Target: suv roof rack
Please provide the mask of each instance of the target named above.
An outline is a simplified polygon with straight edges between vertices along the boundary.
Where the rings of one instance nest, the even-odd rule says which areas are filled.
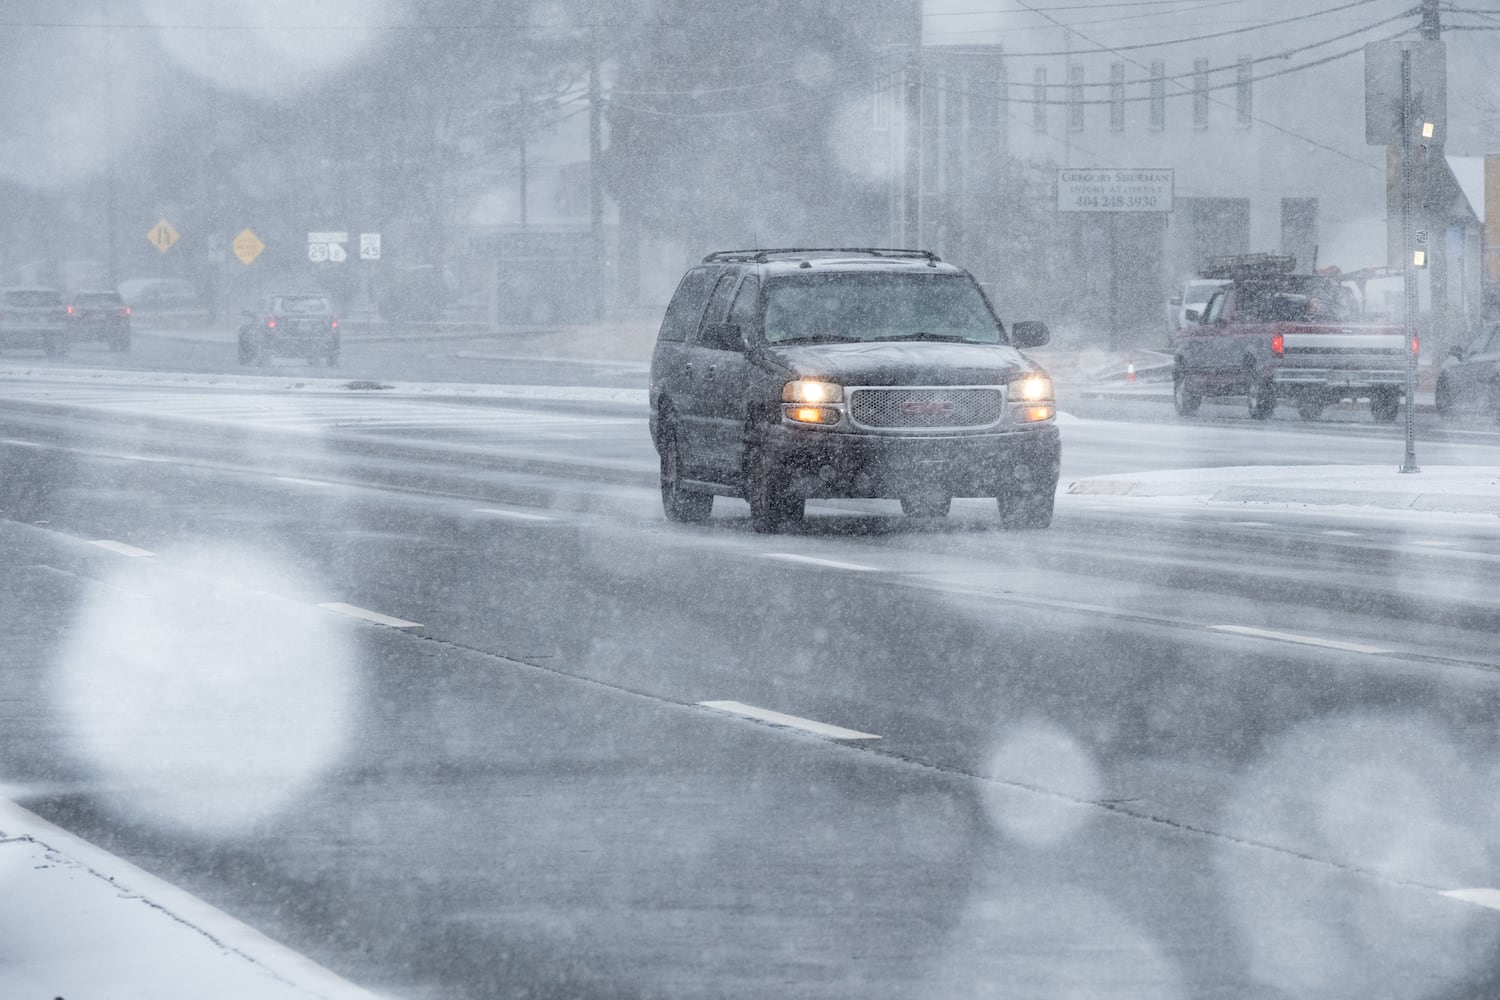
[[[1215,256],[1209,257],[1201,272],[1203,277],[1213,279],[1228,279],[1278,276],[1292,274],[1297,266],[1295,256],[1264,253],[1245,254]]]
[[[942,261],[937,254],[926,250],[887,248],[826,248],[787,248],[732,250],[710,253],[703,259],[703,263],[749,262],[764,263],[775,257],[806,257],[810,255],[841,255],[858,254],[881,258],[913,258],[936,262]]]

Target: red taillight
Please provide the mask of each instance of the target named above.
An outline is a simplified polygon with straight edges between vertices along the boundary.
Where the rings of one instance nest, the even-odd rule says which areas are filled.
[[[338,323],[336,319],[330,320],[330,329],[338,329]]]
[[[1411,348],[1413,356],[1419,356],[1419,337],[1413,332]]]
[[[124,309],[124,315],[129,316],[131,315],[131,308],[127,306]]]
[[[68,305],[66,310],[67,314],[72,316],[74,313],[74,306]]]
[[[269,329],[274,329],[277,324],[273,317],[266,320],[266,327]]]
[[[1284,354],[1284,335],[1280,333],[1273,334],[1271,346],[1273,354],[1280,356]]]

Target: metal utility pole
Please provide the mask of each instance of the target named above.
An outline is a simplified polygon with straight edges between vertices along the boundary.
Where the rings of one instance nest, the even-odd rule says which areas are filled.
[[[596,318],[602,315],[604,298],[605,260],[603,195],[601,174],[602,146],[602,108],[600,82],[600,61],[598,39],[598,20],[600,7],[597,3],[590,6],[588,99],[589,105],[589,179],[592,288],[592,315]]]
[[[1431,41],[1441,41],[1441,25],[1439,0],[1422,0],[1421,8],[1422,18],[1421,32],[1424,39]]]
[[[1413,242],[1411,154],[1413,118],[1412,112],[1411,51],[1404,48],[1401,53],[1400,164],[1400,191],[1404,292],[1404,321],[1406,345],[1405,412],[1405,457],[1399,472],[1416,473],[1420,471],[1416,463],[1414,422],[1416,375],[1417,276]]]

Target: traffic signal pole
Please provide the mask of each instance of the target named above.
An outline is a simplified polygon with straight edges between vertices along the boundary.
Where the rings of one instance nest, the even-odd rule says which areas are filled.
[[[1399,472],[1416,473],[1420,471],[1416,463],[1414,418],[1416,385],[1416,367],[1417,279],[1412,221],[1412,120],[1411,51],[1404,48],[1401,53],[1400,137],[1400,192],[1402,239],[1403,248],[1404,326],[1406,346],[1405,413],[1405,457]]]

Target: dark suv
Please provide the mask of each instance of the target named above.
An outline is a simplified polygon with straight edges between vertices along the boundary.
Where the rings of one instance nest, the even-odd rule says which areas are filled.
[[[755,531],[772,532],[801,519],[806,499],[844,497],[897,498],[908,516],[944,517],[954,496],[996,496],[1005,528],[1042,528],[1051,523],[1060,447],[1051,379],[1017,349],[1041,346],[1050,334],[1042,322],[1018,322],[1006,332],[972,275],[924,251],[871,249],[733,250],[711,254],[684,276],[666,312],[653,356],[650,384],[651,430],[660,459],[663,506],[672,521],[706,520],[716,494],[747,499]]]

